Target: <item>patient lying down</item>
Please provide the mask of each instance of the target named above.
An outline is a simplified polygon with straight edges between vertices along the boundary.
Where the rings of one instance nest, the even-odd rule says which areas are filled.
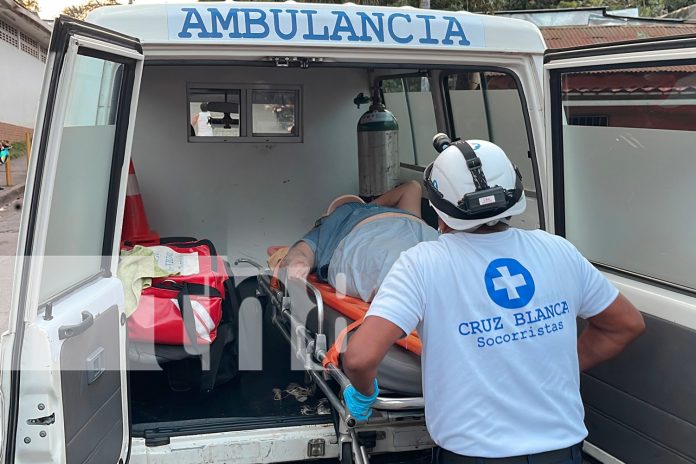
[[[340,197],[332,202],[326,213],[302,239],[292,246],[280,264],[281,271],[285,271],[291,279],[305,280],[310,272],[315,272],[319,280],[327,282],[340,292],[370,302],[375,295],[381,283],[400,254],[420,242],[437,239],[437,231],[421,220],[421,188],[418,182],[407,182],[387,192],[367,205],[358,196],[348,195]]]

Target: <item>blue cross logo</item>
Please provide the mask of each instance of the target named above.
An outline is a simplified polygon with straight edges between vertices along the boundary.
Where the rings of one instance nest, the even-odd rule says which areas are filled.
[[[530,272],[516,260],[511,258],[500,258],[491,262],[487,268],[484,277],[486,287],[489,297],[498,305],[507,309],[517,309],[526,306],[531,300],[535,292],[535,284]]]

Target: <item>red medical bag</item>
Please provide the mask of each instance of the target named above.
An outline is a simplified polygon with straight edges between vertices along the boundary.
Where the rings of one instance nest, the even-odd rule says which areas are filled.
[[[227,286],[233,284],[227,272],[224,261],[217,254],[214,246],[209,240],[197,240],[185,238],[162,238],[159,243],[179,253],[197,253],[198,257],[199,273],[183,276],[170,276],[162,278],[153,278],[151,286],[143,290],[137,308],[128,320],[129,339],[135,341],[169,345],[210,345],[216,338],[218,326],[222,318]]]

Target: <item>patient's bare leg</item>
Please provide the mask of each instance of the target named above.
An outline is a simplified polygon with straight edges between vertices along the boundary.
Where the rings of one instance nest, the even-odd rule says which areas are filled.
[[[385,193],[370,203],[382,206],[393,207],[405,210],[421,217],[421,205],[422,189],[420,183],[416,181],[409,181]]]

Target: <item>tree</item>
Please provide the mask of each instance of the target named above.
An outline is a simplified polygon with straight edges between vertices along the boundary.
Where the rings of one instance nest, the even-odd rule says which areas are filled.
[[[80,5],[76,5],[64,8],[62,11],[63,14],[73,17],[80,20],[84,20],[91,11],[102,6],[117,5],[121,3],[117,0],[89,0],[85,3]]]
[[[25,8],[31,11],[38,13],[40,10],[40,8],[37,0],[16,0],[17,2]]]

